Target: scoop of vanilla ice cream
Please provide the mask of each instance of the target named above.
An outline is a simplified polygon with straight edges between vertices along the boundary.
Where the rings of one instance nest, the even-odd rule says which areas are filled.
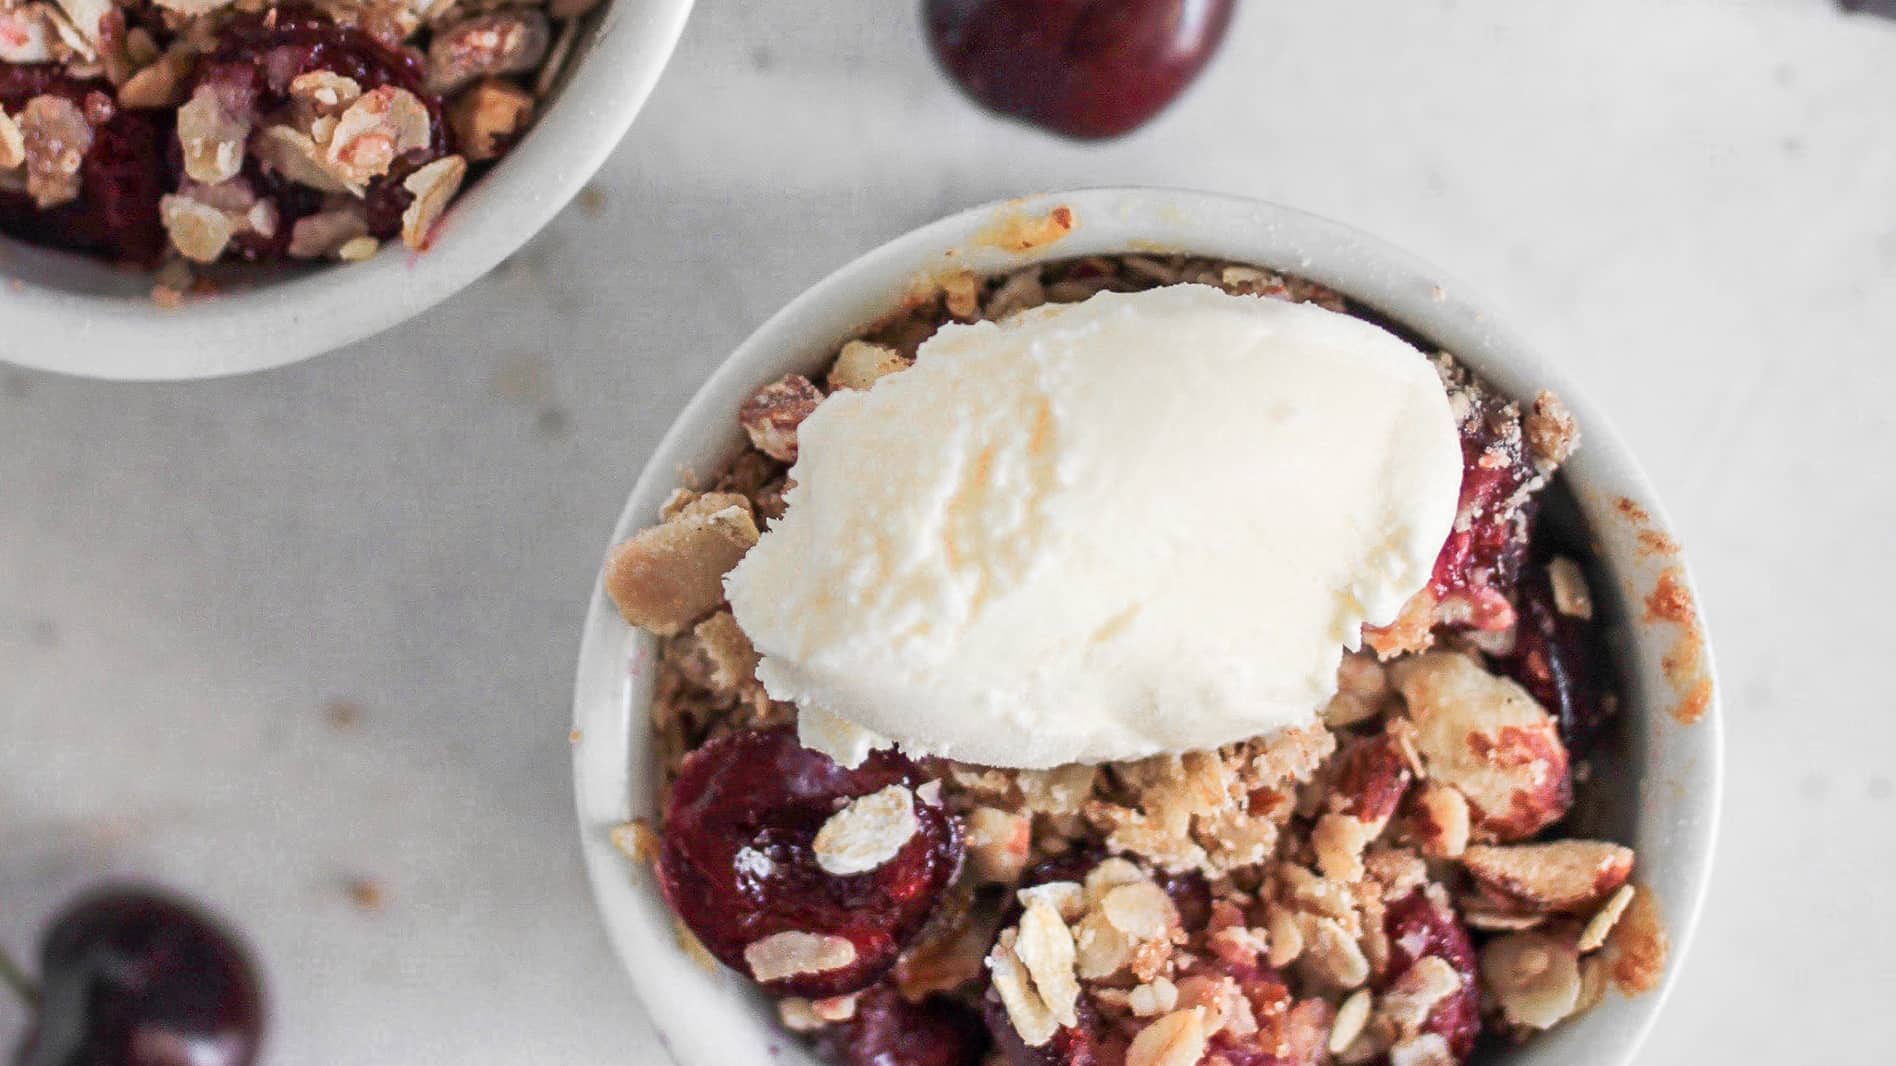
[[[838,391],[802,424],[787,511],[725,580],[735,618],[763,656],[757,674],[772,697],[798,704],[804,742],[851,766],[877,745],[997,766],[1039,768],[1208,748],[1309,721],[1332,694],[1342,649],[1358,647],[1364,624],[1387,624],[1424,584],[1455,517],[1462,464],[1455,421],[1435,368],[1414,348],[1373,324],[1314,306],[1182,285],[1030,310],[999,324],[947,325],[921,347],[914,366],[863,391]]]

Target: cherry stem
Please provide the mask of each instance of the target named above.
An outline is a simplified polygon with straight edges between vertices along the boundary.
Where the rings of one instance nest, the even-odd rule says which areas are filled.
[[[4,948],[0,948],[0,982],[12,991],[28,1009],[36,1008],[39,997],[37,986],[18,963]]]

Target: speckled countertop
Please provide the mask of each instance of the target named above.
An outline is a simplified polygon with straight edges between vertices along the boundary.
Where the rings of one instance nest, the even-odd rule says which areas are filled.
[[[1876,636],[1895,586],[1896,483],[1880,447],[1896,430],[1896,25],[1840,16],[1823,0],[1459,0],[1246,5],[1225,54],[1182,104],[1140,135],[1102,147],[1077,147],[981,116],[954,95],[925,59],[912,4],[895,0],[703,0],[673,65],[626,143],[586,195],[504,268],[423,318],[343,353],[263,376],[200,385],[117,387],[0,369],[0,943],[25,952],[45,912],[104,873],[158,878],[210,900],[249,930],[270,971],[272,1064],[655,1061],[647,1026],[591,912],[571,828],[566,709],[579,620],[605,537],[645,453],[705,373],[767,313],[851,255],[930,217],[1002,194],[1092,183],[1186,184],[1278,200],[1346,220],[1425,254],[1486,295],[1596,395],[1647,464],[1693,555],[1725,674],[1732,780],[1716,887],[1701,938],[1646,1062],[1886,1062],[1876,1025],[1896,984],[1896,911],[1883,887],[1896,873],[1896,729]],[[379,907],[354,898],[357,881],[379,887]],[[0,1003],[0,1043],[21,1021]]]

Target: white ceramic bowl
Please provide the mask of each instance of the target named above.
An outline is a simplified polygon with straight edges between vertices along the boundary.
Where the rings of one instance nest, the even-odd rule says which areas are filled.
[[[1711,678],[1710,647],[1703,644],[1700,676],[1671,678],[1662,660],[1680,639],[1703,641],[1705,634],[1646,617],[1640,606],[1666,569],[1690,586],[1676,551],[1652,551],[1665,524],[1652,489],[1602,414],[1587,403],[1559,368],[1543,361],[1437,269],[1347,227],[1269,204],[1170,190],[1107,189],[1038,197],[970,210],[900,237],[829,276],[761,326],[704,385],[650,457],[613,534],[615,543],[656,520],[660,503],[674,487],[716,472],[743,443],[734,413],[754,388],[787,372],[817,369],[839,344],[894,307],[914,279],[959,265],[987,274],[1047,258],[1156,249],[1192,252],[1290,271],[1331,286],[1462,358],[1510,395],[1529,398],[1542,387],[1557,390],[1579,419],[1585,443],[1564,474],[1597,544],[1605,588],[1595,588],[1615,620],[1629,691],[1618,742],[1596,759],[1597,774],[1583,789],[1578,829],[1627,842],[1639,849],[1638,881],[1654,891],[1673,945],[1667,988],[1693,933],[1710,873],[1722,778],[1721,720],[1714,699],[1696,725],[1681,724],[1671,713],[1698,680]],[[647,712],[655,664],[655,641],[625,626],[602,591],[595,591],[586,625],[575,694],[577,807],[586,862],[605,923],[665,1044],[678,1066],[811,1061],[798,1045],[774,1029],[770,1011],[735,973],[709,973],[679,951],[669,912],[648,869],[632,864],[607,841],[609,828],[653,810]],[[1507,1062],[1540,1066],[1614,1066],[1631,1060],[1667,995],[1663,988],[1629,1000],[1613,994],[1596,1010],[1504,1055]],[[1042,214],[1059,204],[1071,207],[1076,229],[1060,243],[1024,253],[1006,252],[983,241],[1009,216]]]
[[[521,142],[452,204],[429,251],[418,255],[391,241],[369,262],[260,268],[214,298],[195,298],[172,310],[152,303],[150,276],[0,236],[0,360],[69,374],[121,380],[175,380],[222,376],[284,365],[353,343],[420,313],[484,274],[526,242],[582,188],[616,146],[650,93],[679,38],[694,0],[609,0],[581,37],[561,89]]]

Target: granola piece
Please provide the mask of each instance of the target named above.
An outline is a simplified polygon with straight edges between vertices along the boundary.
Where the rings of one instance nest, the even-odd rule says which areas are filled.
[[[354,79],[321,68],[300,74],[291,81],[288,87],[289,96],[305,121],[312,122],[317,118],[339,116],[362,96],[361,85]]]
[[[327,136],[314,138],[324,146],[322,163],[338,180],[351,185],[361,185],[388,172],[395,159],[406,153],[429,145],[431,134],[431,116],[417,95],[398,87],[386,85],[363,93],[339,114]],[[408,177],[405,186],[409,187],[424,172],[458,156],[437,160]]]
[[[1580,433],[1577,421],[1555,393],[1544,390],[1539,392],[1523,420],[1523,433],[1538,466],[1547,472],[1565,463],[1579,447]]]
[[[424,250],[429,246],[434,228],[459,188],[467,173],[467,162],[461,155],[448,155],[420,167],[403,181],[403,187],[415,197],[402,214],[402,239],[405,246],[416,251]]]
[[[236,0],[153,0],[158,6],[182,16],[189,18],[211,14],[219,10],[233,5]]]
[[[1459,1060],[1452,1052],[1445,1038],[1435,1033],[1426,1033],[1396,1044],[1389,1049],[1389,1066],[1459,1066]]]
[[[968,857],[974,874],[982,882],[1010,884],[1018,881],[1028,861],[1032,837],[1032,819],[1026,814],[983,805],[972,808],[966,816]]]
[[[979,314],[980,281],[972,272],[965,269],[951,272],[939,278],[938,283],[942,292],[944,306],[949,315],[963,321],[973,321]]]
[[[1046,293],[1041,281],[1041,268],[1036,266],[1020,270],[1006,277],[987,298],[982,314],[985,319],[999,321],[1021,311],[1040,306],[1046,302]]]
[[[81,58],[88,61],[99,60],[102,42],[102,21],[115,14],[113,0],[56,0],[57,12],[53,19],[53,27],[63,43]]]
[[[1100,799],[1088,802],[1083,810],[1088,821],[1105,836],[1110,851],[1134,854],[1173,874],[1195,869],[1209,876],[1265,861],[1276,847],[1279,828],[1293,814],[1292,793],[1297,784],[1308,780],[1335,747],[1335,738],[1319,725],[1289,730],[1215,751],[1161,756],[1115,766],[1115,774],[1132,798],[1127,803]]]
[[[704,653],[708,664],[707,687],[718,694],[732,693],[740,686],[753,680],[760,657],[728,609],[721,609],[694,627],[693,636]]]
[[[1558,556],[1549,562],[1547,572],[1552,598],[1557,612],[1565,616],[1589,620],[1593,618],[1594,611],[1592,598],[1584,572],[1577,562],[1565,556]]]
[[[135,71],[118,86],[116,96],[119,106],[132,109],[153,109],[174,108],[185,103],[188,98],[189,78],[197,62],[196,52],[186,45],[174,44],[154,60]]]
[[[1298,962],[1304,973],[1339,990],[1359,988],[1366,983],[1371,973],[1369,961],[1356,936],[1339,920],[1326,917],[1310,917],[1305,924],[1305,949]]]
[[[794,463],[797,457],[797,428],[813,412],[825,397],[809,380],[800,375],[792,374],[760,388],[740,407],[739,420],[755,447],[772,458],[785,463]]]
[[[605,588],[628,622],[662,636],[674,635],[719,607],[723,601],[722,577],[757,541],[759,534],[748,507],[731,505],[707,514],[683,514],[640,533],[615,548],[607,561]]]
[[[1125,1066],[1196,1066],[1204,1056],[1209,1036],[1202,1007],[1174,1011],[1155,1020],[1139,1031],[1127,1049]]]
[[[1040,1047],[1050,1042],[1062,1027],[1015,950],[1019,931],[1010,928],[1002,931],[987,959],[992,988],[1000,1000],[1009,1023],[1024,1043],[1030,1047]]]
[[[358,202],[348,201],[331,205],[296,220],[292,225],[287,253],[291,258],[314,259],[340,255],[341,250],[351,242],[367,236],[368,228],[366,215]]]
[[[0,62],[19,64],[32,64],[54,61],[53,43],[56,39],[45,13],[44,4],[23,4],[17,8],[0,10]]]
[[[1333,729],[1354,725],[1373,719],[1388,710],[1394,695],[1384,667],[1373,653],[1353,653],[1344,656],[1339,666],[1337,691],[1322,712],[1324,724]]]
[[[0,171],[12,170],[23,166],[26,158],[24,138],[16,122],[0,108]]]
[[[818,1014],[812,1001],[803,997],[788,996],[776,1001],[779,1023],[788,1031],[801,1034],[813,1033],[830,1024],[829,1020]]]
[[[1076,927],[1077,963],[1080,976],[1090,980],[1105,979],[1129,969],[1144,982],[1155,978],[1172,953],[1172,941],[1182,928],[1177,908],[1166,891],[1139,871],[1136,879],[1113,885],[1100,878],[1088,877],[1087,908]]]
[[[1031,978],[1036,991],[1052,1016],[1061,1026],[1072,1027],[1080,1024],[1076,1013],[1080,990],[1075,970],[1075,943],[1070,930],[1057,910],[1045,900],[1035,900],[1025,908],[1017,925],[1014,951]]]
[[[172,245],[180,253],[193,262],[210,263],[218,260],[234,236],[234,228],[224,212],[188,196],[169,194],[160,200],[160,217]]]
[[[1633,868],[1634,852],[1625,846],[1599,841],[1565,839],[1545,843],[1502,846],[1470,845],[1460,861],[1477,881],[1503,898],[1539,912],[1577,912],[1594,906],[1624,885]]]
[[[428,47],[426,84],[429,91],[445,97],[479,78],[525,72],[537,67],[546,55],[552,34],[546,16],[533,8],[512,8],[476,16],[437,31]]]
[[[1438,956],[1425,956],[1404,972],[1383,992],[1380,1003],[1381,1012],[1396,1026],[1401,1039],[1411,1039],[1424,1031],[1430,1017],[1438,1006],[1463,989],[1463,978],[1453,965]]]
[[[882,377],[907,369],[910,363],[899,351],[880,345],[853,339],[844,345],[829,370],[827,380],[830,389],[869,389]]]
[[[855,798],[825,821],[816,834],[812,847],[818,866],[827,873],[838,876],[864,873],[879,867],[894,857],[920,829],[915,813],[915,796],[908,788],[895,783],[868,795]]]
[[[344,178],[328,164],[323,145],[319,144],[307,133],[287,125],[271,125],[263,128],[250,142],[250,151],[266,168],[288,180],[325,193],[362,195],[364,185]]]
[[[744,948],[744,958],[752,977],[762,984],[805,975],[826,973],[849,966],[857,960],[855,944],[846,937],[791,931],[769,934]]]
[[[254,94],[247,84],[224,79],[201,82],[177,113],[177,136],[182,149],[185,174],[191,179],[206,184],[215,184],[235,178],[241,172],[245,148],[255,117]]]
[[[40,95],[29,100],[16,118],[26,175],[26,189],[40,209],[47,209],[77,200],[82,187],[81,165],[93,142],[93,130],[79,106],[62,96]]]
[[[1577,944],[1578,950],[1583,953],[1592,952],[1604,946],[1634,897],[1636,890],[1632,885],[1628,884],[1620,887],[1598,910],[1584,927]]]
[[[470,161],[479,162],[498,158],[507,151],[531,121],[535,106],[534,96],[507,80],[489,77],[480,81],[452,101],[447,112],[447,118],[465,155]]]
[[[1483,983],[1498,1001],[1507,1020],[1515,1025],[1544,1030],[1574,1013],[1581,989],[1577,952],[1571,939],[1542,932],[1521,932],[1500,937],[1484,945],[1479,956]]]
[[[1414,814],[1409,823],[1411,834],[1425,855],[1431,858],[1456,858],[1463,854],[1468,846],[1471,828],[1471,815],[1467,799],[1454,787],[1428,781],[1417,794]]]
[[[1368,989],[1359,989],[1342,1002],[1338,1008],[1334,1024],[1326,1044],[1327,1050],[1333,1055],[1340,1055],[1354,1043],[1363,1032],[1369,1020],[1372,1004],[1372,996]]]
[[[1657,903],[1649,889],[1637,889],[1608,936],[1607,955],[1614,984],[1625,995],[1639,995],[1657,988],[1662,978],[1670,947]]]
[[[1456,788],[1469,803],[1474,839],[1507,842],[1527,838],[1564,815],[1572,799],[1567,754],[1553,718],[1518,684],[1487,672],[1470,657],[1450,652],[1433,652],[1396,663],[1391,670],[1415,728],[1414,740],[1431,779]]]

